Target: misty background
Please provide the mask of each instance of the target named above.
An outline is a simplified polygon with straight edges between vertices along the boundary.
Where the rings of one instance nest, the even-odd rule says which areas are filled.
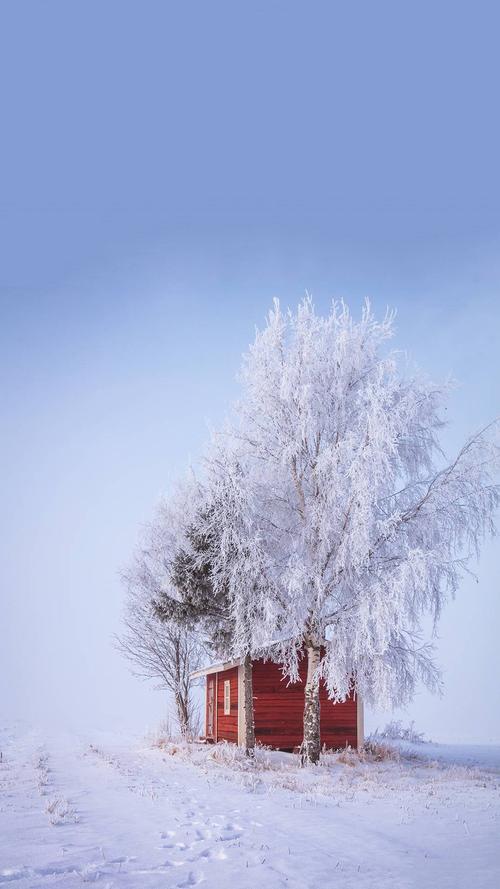
[[[111,639],[119,631],[124,593],[118,573],[130,558],[141,524],[149,519],[157,499],[201,452],[211,426],[219,424],[237,393],[239,360],[276,296],[294,307],[307,288],[319,309],[327,311],[330,299],[343,297],[356,315],[368,296],[378,314],[397,308],[397,346],[437,381],[452,375],[458,381],[450,400],[444,442],[450,456],[468,436],[499,414],[500,345],[500,208],[497,33],[500,22],[494,4],[353,4],[234,3],[34,2],[4,2],[0,10],[2,139],[0,146],[0,455],[2,470],[0,629],[0,718],[143,729],[154,726],[168,709],[164,694],[133,678]],[[402,717],[436,740],[500,741],[499,548],[495,541],[485,546],[475,579],[468,577],[441,619],[436,653],[444,672],[444,698],[421,692]],[[383,725],[392,714],[367,713],[368,728]]]

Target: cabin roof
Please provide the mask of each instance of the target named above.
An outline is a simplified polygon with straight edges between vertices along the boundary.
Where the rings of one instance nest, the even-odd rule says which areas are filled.
[[[221,672],[238,666],[243,662],[243,658],[239,658],[232,661],[216,663],[192,672],[190,674],[190,678],[195,679],[211,674]]]
[[[197,670],[190,673],[190,678],[195,679],[211,674],[221,672],[238,666],[243,663],[244,657],[225,662],[219,662]],[[265,645],[253,655],[252,659],[259,658],[263,658],[273,660],[273,653],[276,654],[277,647],[284,640],[273,640]]]

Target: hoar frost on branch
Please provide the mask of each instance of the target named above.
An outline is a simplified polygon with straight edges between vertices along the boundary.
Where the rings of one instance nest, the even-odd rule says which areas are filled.
[[[195,727],[196,711],[192,696],[193,681],[190,674],[200,666],[204,651],[198,634],[188,622],[176,620],[160,620],[154,606],[155,599],[161,594],[171,590],[170,564],[185,534],[179,520],[180,510],[184,516],[186,504],[177,503],[177,511],[163,501],[157,509],[154,519],[144,530],[132,563],[122,576],[127,588],[123,632],[116,640],[117,649],[132,663],[135,676],[157,680],[158,687],[169,691],[174,698],[176,716],[180,731],[183,736],[191,734]]]
[[[328,317],[319,317],[307,297],[295,313],[283,314],[277,303],[244,360],[242,375],[244,392],[234,419],[217,438],[207,462],[209,486],[217,493],[218,510],[206,520],[218,529],[218,545],[212,554],[214,583],[226,584],[234,617],[233,649],[258,651],[266,642],[277,639],[276,654],[291,681],[298,679],[298,660],[305,648],[308,660],[304,722],[304,756],[315,762],[319,756],[319,681],[322,677],[332,700],[340,701],[353,691],[371,703],[399,705],[409,700],[419,679],[434,690],[440,681],[429,647],[420,645],[422,616],[430,613],[436,622],[446,599],[454,594],[471,555],[477,555],[482,538],[494,532],[493,517],[500,493],[492,478],[500,454],[490,427],[471,438],[451,463],[447,463],[438,441],[447,389],[402,372],[400,356],[385,347],[393,332],[393,315],[376,322],[367,303],[359,321],[355,321],[344,304],[334,304]]]

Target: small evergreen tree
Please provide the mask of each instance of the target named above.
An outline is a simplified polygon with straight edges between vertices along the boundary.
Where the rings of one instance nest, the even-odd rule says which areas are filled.
[[[171,585],[166,589],[159,590],[153,601],[154,610],[159,619],[168,623],[173,622],[191,632],[195,631],[203,637],[205,647],[215,656],[224,660],[243,657],[244,675],[245,747],[247,754],[252,755],[255,744],[253,706],[251,652],[247,643],[239,647],[234,644],[235,617],[233,611],[227,572],[215,575],[214,566],[218,564],[220,548],[224,545],[223,519],[216,500],[208,499],[206,493],[197,508],[193,511],[177,548],[172,555],[168,568]],[[231,560],[227,558],[225,565],[234,568]],[[201,486],[196,493],[201,497]]]

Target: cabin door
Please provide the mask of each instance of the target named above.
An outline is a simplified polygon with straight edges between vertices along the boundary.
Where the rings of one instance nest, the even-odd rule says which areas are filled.
[[[207,686],[207,737],[214,738],[214,714],[215,710],[214,706],[215,694],[215,685],[214,678],[209,678]]]

